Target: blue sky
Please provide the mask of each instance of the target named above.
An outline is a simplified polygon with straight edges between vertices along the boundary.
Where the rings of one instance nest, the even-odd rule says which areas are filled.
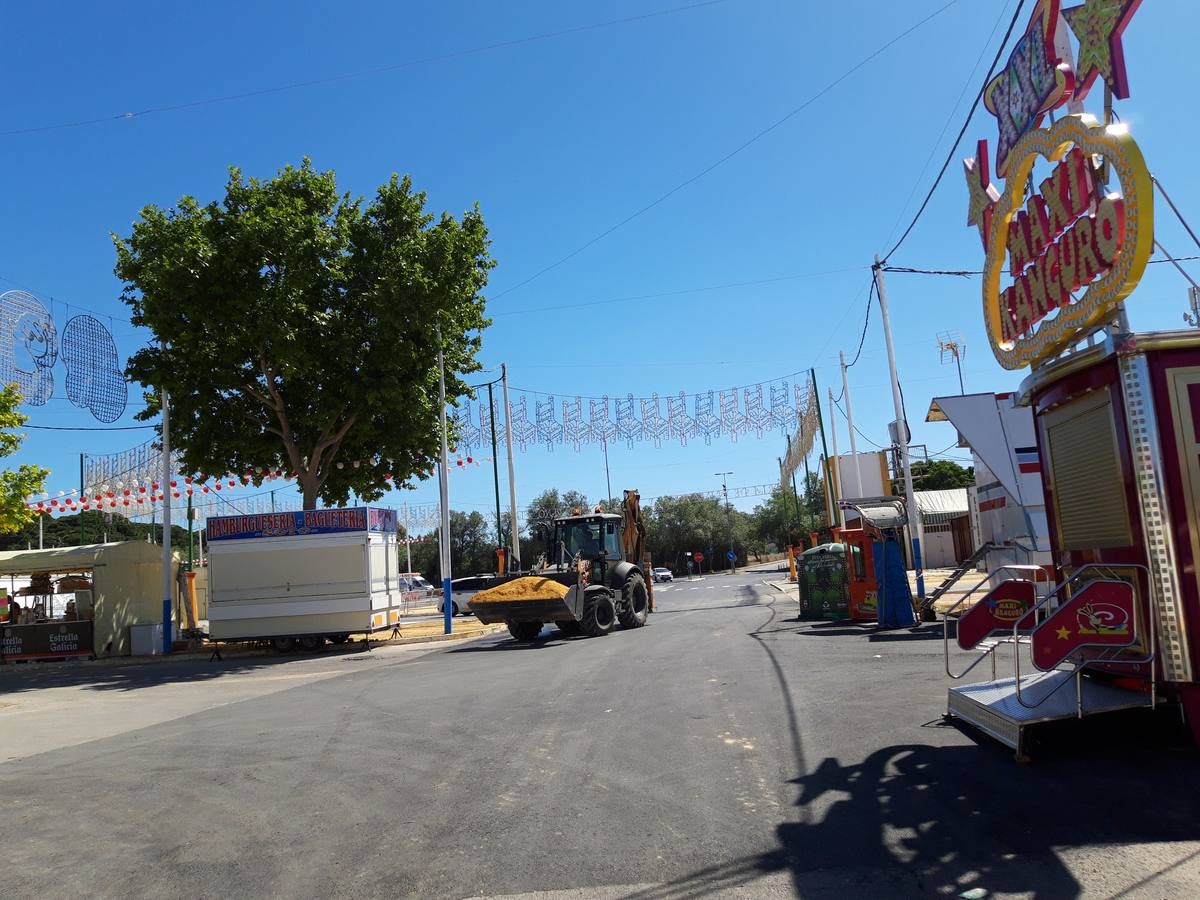
[[[980,0],[804,4],[779,0],[733,0],[473,53],[447,54],[686,5],[684,1],[561,2],[307,5],[214,2],[169,10],[160,3],[70,4],[51,17],[30,4],[8,10],[0,155],[5,172],[0,235],[0,289],[25,288],[51,304],[61,330],[68,305],[111,317],[119,351],[127,356],[149,337],[132,328],[118,297],[109,232],[126,234],[141,205],[218,196],[231,163],[261,178],[307,154],[354,193],[368,194],[392,172],[410,173],[433,209],[460,212],[479,201],[495,244],[483,364],[508,363],[514,387],[570,395],[673,394],[744,386],[815,366],[821,390],[838,379],[837,352],[853,353],[863,320],[872,255],[888,248],[925,193],[961,122],[1017,1]],[[1188,0],[1153,0],[1138,11],[1124,37],[1132,97],[1117,108],[1182,211],[1200,223],[1192,91],[1200,66],[1191,40],[1200,14]],[[955,439],[949,426],[922,423],[930,396],[958,391],[953,367],[939,364],[936,333],[953,329],[965,336],[967,390],[1013,390],[1023,375],[996,366],[983,333],[978,280],[894,274],[888,281],[896,346],[915,440],[940,451]],[[720,487],[714,472],[731,469],[730,486],[774,481],[783,437],[609,448],[613,489],[636,486],[647,497]],[[977,233],[965,225],[967,196],[960,163],[981,136],[995,142],[994,123],[980,110],[921,222],[891,261],[899,265],[976,269],[983,263]],[[106,453],[139,444],[148,432],[31,432],[17,460],[51,467],[50,492],[76,486],[79,452]],[[605,492],[600,449],[530,449],[516,458],[520,503],[548,486]],[[857,425],[882,444],[892,409],[877,308],[851,381]],[[1185,282],[1167,266],[1153,266],[1127,307],[1135,329],[1177,327],[1187,306]],[[741,152],[562,264],[526,284],[521,283],[705,169],[816,94],[864,57],[938,9],[937,15]],[[430,58],[389,72],[72,127],[26,131],[39,126],[86,121]],[[28,410],[31,424],[90,428],[100,424],[66,402],[60,369],[53,400]],[[491,509],[490,469],[455,472],[450,490],[456,508]],[[1197,251],[1160,203],[1157,236],[1177,256]],[[436,500],[435,482],[407,496],[413,503]],[[561,308],[607,300],[682,291],[672,296]],[[838,447],[847,449],[845,422],[838,421]]]

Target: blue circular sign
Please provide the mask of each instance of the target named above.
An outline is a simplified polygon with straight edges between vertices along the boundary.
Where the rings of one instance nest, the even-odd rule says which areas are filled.
[[[736,554],[733,550],[729,550],[726,555],[728,560],[732,562],[736,560]]]

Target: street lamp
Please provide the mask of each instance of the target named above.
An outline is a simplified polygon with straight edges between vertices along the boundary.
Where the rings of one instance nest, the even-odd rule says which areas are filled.
[[[732,514],[732,509],[729,500],[726,477],[734,472],[731,471],[713,473],[722,479],[722,486],[727,512],[729,535],[729,546],[731,567],[734,574],[736,573],[736,555],[734,549]]]

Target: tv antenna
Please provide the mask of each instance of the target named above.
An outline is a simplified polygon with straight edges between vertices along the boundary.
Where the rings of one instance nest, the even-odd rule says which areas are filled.
[[[965,394],[961,364],[966,352],[966,344],[960,332],[956,331],[948,331],[937,334],[937,338],[940,357],[940,361],[944,366],[951,358],[956,365],[961,394]]]

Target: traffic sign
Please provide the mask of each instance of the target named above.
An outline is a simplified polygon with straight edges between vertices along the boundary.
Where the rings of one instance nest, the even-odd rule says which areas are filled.
[[[731,562],[736,561],[737,556],[733,550],[729,550],[726,555],[728,560]]]
[[[694,555],[695,562],[703,562],[704,558],[704,554],[700,552],[696,552]]]

